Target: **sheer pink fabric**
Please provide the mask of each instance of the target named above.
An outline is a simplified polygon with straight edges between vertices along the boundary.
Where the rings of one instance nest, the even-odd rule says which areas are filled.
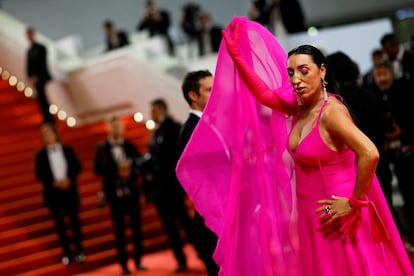
[[[177,175],[197,210],[205,218],[206,224],[220,237],[214,257],[221,269],[219,275],[301,275],[298,254],[298,241],[296,225],[295,193],[290,182],[292,171],[290,166],[285,166],[284,161],[290,162],[290,157],[285,148],[289,121],[283,114],[273,113],[268,107],[258,104],[241,79],[223,43],[218,54],[218,62],[211,96],[198,125],[193,134],[177,166]],[[245,27],[249,32],[242,32],[239,46],[243,57],[261,77],[272,90],[282,87],[282,80],[287,81],[287,55],[271,34],[261,26],[252,22],[246,22]],[[291,89],[278,91],[288,101],[295,103],[296,99]]]
[[[391,275],[413,275],[412,268],[379,185],[375,178],[366,198],[374,204],[390,238],[382,243],[374,243],[368,215],[364,216],[359,234],[362,238],[355,244],[344,246],[339,240],[332,243],[321,238],[325,244],[313,244],[310,235],[317,235],[308,229],[298,229],[298,224],[303,226],[303,221],[298,222],[298,206],[306,206],[306,200],[297,201],[294,164],[291,156],[286,147],[292,119],[258,103],[241,79],[223,43],[219,51],[215,78],[211,95],[202,117],[177,165],[177,176],[200,214],[205,218],[206,224],[218,235],[219,240],[214,257],[220,268],[220,275],[238,276],[311,275],[348,275],[345,271],[369,271],[374,272],[352,275],[375,275],[388,262]],[[260,77],[267,85],[285,101],[293,105],[297,102],[291,88],[286,88],[281,84],[287,81],[287,56],[272,34],[258,24],[237,16],[225,30],[229,32],[236,19],[243,22],[238,45],[243,59]],[[304,196],[312,201],[307,207],[299,209],[299,215],[303,217],[314,210],[315,200],[309,197],[313,190],[303,177],[298,189],[309,187]],[[379,267],[375,269],[369,260],[374,255],[368,248],[376,248],[375,260]],[[347,192],[342,196],[351,196],[353,186],[347,185]],[[354,162],[354,153],[348,153],[350,162]],[[354,262],[335,255],[353,258]],[[318,180],[318,187],[325,184]],[[296,171],[299,177],[303,171]],[[320,172],[327,170],[322,166]],[[332,250],[328,255],[326,249]]]

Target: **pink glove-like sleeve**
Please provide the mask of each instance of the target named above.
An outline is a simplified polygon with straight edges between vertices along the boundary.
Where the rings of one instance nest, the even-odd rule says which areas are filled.
[[[293,89],[287,80],[282,80],[282,86],[274,91],[270,89],[266,83],[259,77],[243,58],[237,44],[242,31],[244,31],[240,21],[237,21],[231,30],[231,38],[229,33],[225,31],[222,32],[223,36],[228,52],[234,63],[241,77],[249,90],[260,103],[285,114],[293,114],[297,103],[295,102],[287,101],[278,96],[277,90],[282,89]]]
[[[362,221],[362,212],[361,208],[365,207],[369,207],[369,213],[372,231],[375,242],[381,242],[389,240],[389,235],[379,215],[378,214],[374,204],[372,201],[362,200],[357,199],[353,194],[348,201],[352,208],[349,214],[344,217],[343,224],[341,230],[343,233],[351,236],[355,235]]]

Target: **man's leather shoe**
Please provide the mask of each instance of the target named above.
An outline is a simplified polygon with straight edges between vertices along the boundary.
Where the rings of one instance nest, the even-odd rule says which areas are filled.
[[[86,261],[86,257],[84,253],[82,252],[80,252],[76,254],[75,258],[78,263],[84,263]]]
[[[175,271],[177,273],[183,272],[187,270],[187,266],[184,264],[179,264]]]
[[[69,255],[63,255],[62,260],[61,258],[62,264],[64,264],[66,266],[70,264],[71,261]]]
[[[142,271],[146,271],[147,269],[147,267],[140,263],[136,265],[137,270]]]
[[[123,275],[127,275],[131,274],[131,273],[127,267],[122,267],[122,273]]]

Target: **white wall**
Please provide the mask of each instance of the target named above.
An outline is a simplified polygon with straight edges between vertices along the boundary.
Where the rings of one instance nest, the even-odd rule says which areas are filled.
[[[371,51],[379,47],[379,41],[383,34],[388,32],[392,32],[392,24],[390,20],[386,18],[369,21],[321,29],[317,35],[311,36],[305,33],[296,34],[285,37],[280,37],[279,41],[284,49],[287,51],[303,44],[310,44],[319,48],[327,55],[340,51],[346,54],[357,63],[362,74],[366,73],[372,66],[371,55]]]
[[[55,40],[62,38],[70,34],[80,34],[83,40],[85,48],[90,48],[102,43],[103,37],[101,24],[104,19],[111,18],[119,27],[131,32],[134,31],[143,9],[146,0],[0,0],[3,9],[44,33],[49,37]],[[373,18],[377,15],[394,10],[400,7],[414,7],[413,0],[299,0],[302,4],[308,23],[313,24],[320,22],[326,22],[349,19],[355,16],[368,15]],[[181,8],[186,2],[198,3],[203,9],[212,14],[215,21],[225,26],[235,14],[240,15],[245,15],[251,0],[157,0],[160,6],[170,11],[173,23],[177,26],[181,15]]]

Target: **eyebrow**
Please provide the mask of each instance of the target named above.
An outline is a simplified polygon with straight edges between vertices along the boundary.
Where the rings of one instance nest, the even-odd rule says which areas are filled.
[[[302,69],[304,67],[309,67],[309,65],[307,64],[304,64],[297,66],[297,69]],[[293,69],[295,68],[289,67],[287,68],[289,69]]]

